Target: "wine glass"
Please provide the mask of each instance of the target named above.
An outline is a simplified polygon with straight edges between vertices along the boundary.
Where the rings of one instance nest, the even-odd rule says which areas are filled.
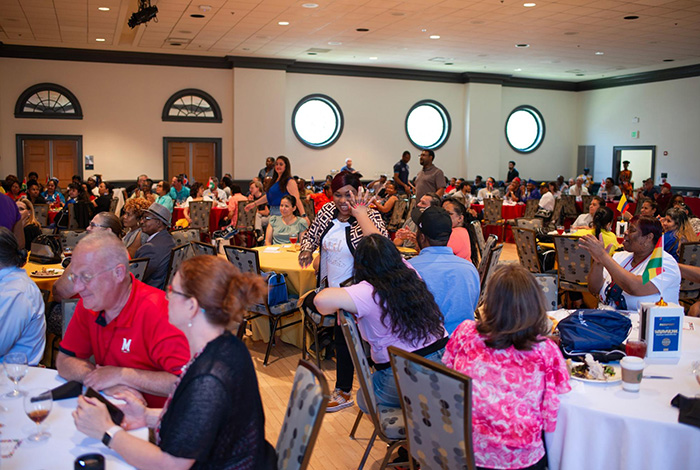
[[[291,244],[296,244],[298,237],[295,233],[294,235],[290,235],[289,238]]]
[[[25,394],[24,403],[25,412],[29,418],[37,424],[37,432],[27,437],[34,441],[43,441],[52,435],[48,432],[43,430],[41,424],[48,416],[52,408],[53,401],[51,391],[47,389],[39,388],[41,389],[32,389]]]
[[[18,384],[26,374],[28,369],[28,362],[26,354],[21,352],[14,352],[6,355],[4,359],[4,365],[5,373],[9,380],[13,382],[13,391],[4,396],[8,398],[15,398],[22,396],[22,392],[18,389]]]

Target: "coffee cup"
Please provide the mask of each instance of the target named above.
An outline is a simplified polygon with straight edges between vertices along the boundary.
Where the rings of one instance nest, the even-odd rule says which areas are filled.
[[[620,361],[622,380],[622,386],[625,391],[633,392],[637,392],[639,391],[645,365],[644,359],[633,356],[627,356]]]

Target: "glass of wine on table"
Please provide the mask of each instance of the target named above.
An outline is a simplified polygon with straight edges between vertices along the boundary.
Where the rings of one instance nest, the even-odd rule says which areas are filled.
[[[24,400],[24,406],[25,412],[30,419],[36,423],[37,427],[36,433],[31,434],[28,438],[33,441],[42,441],[49,438],[51,434],[43,429],[42,423],[48,416],[52,408],[53,401],[51,391],[43,388],[29,390],[25,395]]]
[[[6,394],[4,397],[9,398],[15,398],[20,397],[24,394],[19,389],[18,385],[21,380],[26,374],[28,370],[28,362],[26,354],[21,352],[15,352],[13,353],[6,354],[3,362],[5,373],[8,378],[13,384],[13,391]]]

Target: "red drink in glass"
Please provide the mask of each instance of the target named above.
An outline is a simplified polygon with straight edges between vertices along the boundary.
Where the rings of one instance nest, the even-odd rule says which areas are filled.
[[[289,239],[291,244],[296,244],[297,240],[297,235],[290,235]]]
[[[646,357],[647,346],[646,342],[637,340],[627,340],[625,351],[628,356],[634,356],[642,358]]]

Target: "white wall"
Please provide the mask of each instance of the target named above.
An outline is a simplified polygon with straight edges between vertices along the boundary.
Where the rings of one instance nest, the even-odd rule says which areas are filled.
[[[600,181],[612,173],[613,146],[629,146],[652,145],[657,146],[655,180],[658,185],[660,172],[667,172],[670,185],[700,187],[700,77],[591,91],[581,93],[580,115],[581,119],[581,131],[580,144],[585,145],[595,145],[595,180]],[[638,139],[631,138],[631,132],[637,130],[641,133]],[[640,118],[638,124],[632,121],[636,117]],[[662,155],[664,151],[668,152],[667,156]]]
[[[163,177],[163,137],[222,137],[223,173],[232,171],[232,127],[233,103],[231,81],[233,71],[193,68],[14,59],[0,59],[0,176],[16,172],[15,134],[70,134],[83,136],[83,154],[94,155],[95,168],[85,174],[100,173],[107,179],[131,179],[142,172],[154,178]],[[82,107],[84,120],[18,119],[14,118],[14,106],[18,97],[27,87],[43,82],[50,82],[64,86],[76,95]],[[199,88],[207,92],[216,99],[222,109],[223,123],[196,123],[162,122],[161,117],[164,104],[172,94],[184,88]]]

